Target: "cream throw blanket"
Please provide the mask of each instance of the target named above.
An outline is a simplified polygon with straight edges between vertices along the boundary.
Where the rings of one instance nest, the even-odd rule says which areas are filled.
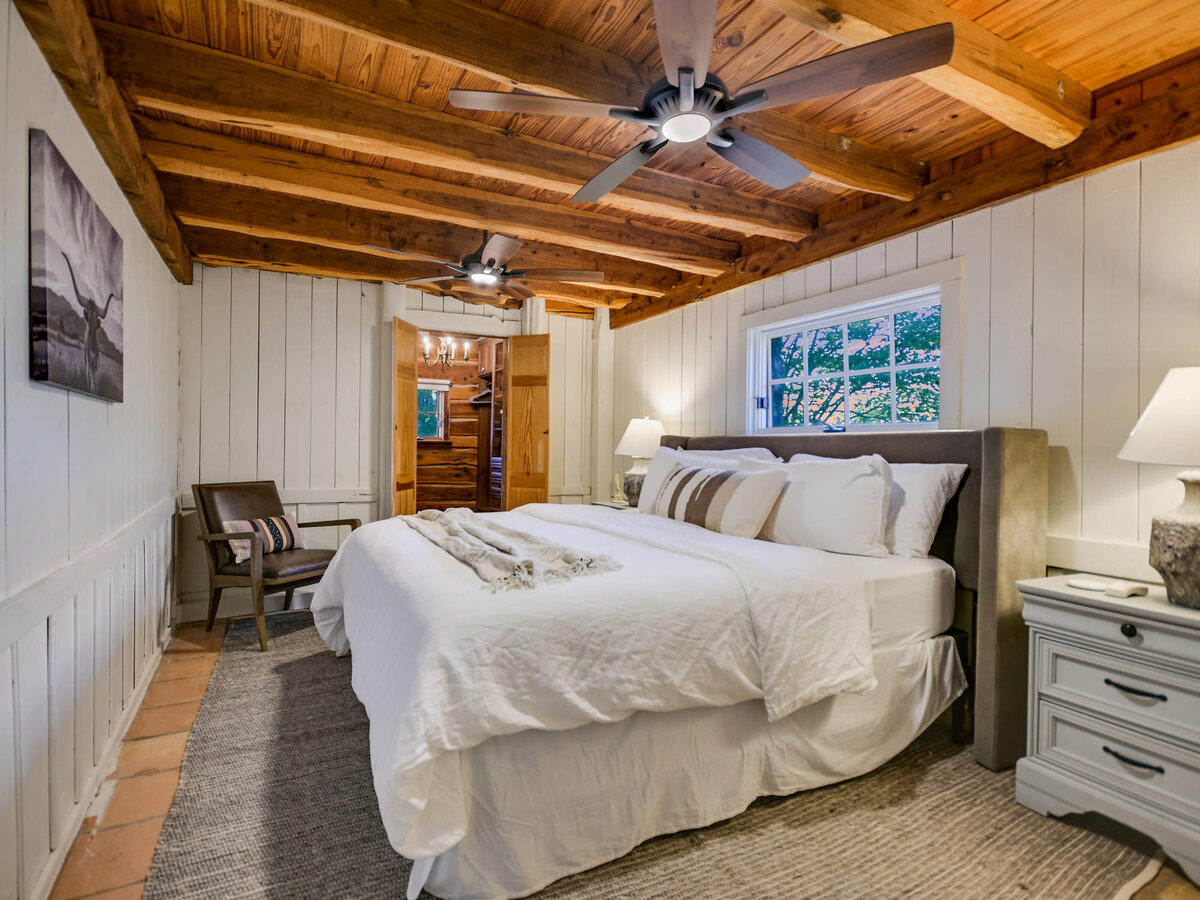
[[[531,534],[510,529],[465,508],[455,508],[448,510],[427,510],[401,518],[409,527],[468,566],[495,591],[531,588],[580,576],[616,571],[622,567],[609,556],[587,554]]]

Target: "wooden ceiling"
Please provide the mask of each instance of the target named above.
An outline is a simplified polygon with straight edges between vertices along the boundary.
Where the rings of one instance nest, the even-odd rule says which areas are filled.
[[[643,128],[622,122],[463,111],[448,104],[450,88],[535,91],[636,106],[662,71],[650,0],[16,0],[23,15],[150,235],[180,281],[190,280],[190,261],[386,281],[442,274],[432,263],[368,248],[370,244],[453,261],[476,249],[486,228],[525,240],[511,268],[600,268],[607,278],[601,285],[532,284],[554,313],[581,315],[610,306],[614,325],[630,322],[1200,134],[1200,5],[1194,0],[819,0],[720,0],[711,68],[732,88],[849,46],[948,20],[955,26],[956,49],[950,64],[912,77],[739,118],[737,125],[805,162],[814,175],[786,191],[775,191],[730,166],[701,144],[670,146],[600,203],[574,204],[567,199],[579,186],[647,135]],[[472,303],[503,300],[449,290]]]

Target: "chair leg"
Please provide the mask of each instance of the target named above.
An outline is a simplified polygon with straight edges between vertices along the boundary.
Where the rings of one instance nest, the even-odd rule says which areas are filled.
[[[266,630],[263,586],[260,584],[252,588],[253,593],[254,609],[256,624],[261,650],[265,652],[268,648],[268,643]]]
[[[295,587],[289,587],[286,591],[284,604],[283,605],[283,610],[289,610],[291,606],[295,589]]]
[[[215,618],[219,603],[224,588],[220,587],[213,587],[210,591],[210,601],[206,626],[206,631],[211,632],[214,624]]]

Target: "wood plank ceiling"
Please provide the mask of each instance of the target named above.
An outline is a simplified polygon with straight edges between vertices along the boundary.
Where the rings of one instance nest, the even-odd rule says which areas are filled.
[[[1200,5],[1194,0],[844,0],[720,0],[711,69],[733,88],[839,49],[940,22],[954,24],[957,44],[950,64],[910,77],[740,118],[737,125],[805,162],[814,175],[783,192],[762,185],[699,144],[670,146],[600,203],[571,203],[568,196],[612,160],[646,138],[645,128],[616,121],[463,111],[448,103],[451,88],[534,91],[637,106],[662,70],[651,0],[19,0],[19,7],[164,258],[182,281],[190,278],[189,260],[389,282],[442,273],[434,263],[373,250],[368,244],[454,261],[476,249],[486,228],[525,241],[510,268],[600,268],[604,284],[531,283],[553,313],[588,316],[595,307],[611,307],[613,324],[624,324],[1013,195],[1200,135]],[[472,302],[513,303],[452,285],[428,287]]]

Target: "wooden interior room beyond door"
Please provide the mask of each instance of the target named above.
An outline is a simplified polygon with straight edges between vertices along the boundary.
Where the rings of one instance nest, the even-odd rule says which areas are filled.
[[[410,514],[421,509],[459,507],[489,511],[549,500],[549,335],[536,335],[501,338],[460,334],[444,336],[471,344],[468,365],[429,367],[420,353],[423,336],[414,326],[397,319],[394,326],[393,482],[396,515]],[[441,440],[418,439],[418,385],[422,379],[449,381],[445,429]],[[429,332],[433,348],[444,333]]]

